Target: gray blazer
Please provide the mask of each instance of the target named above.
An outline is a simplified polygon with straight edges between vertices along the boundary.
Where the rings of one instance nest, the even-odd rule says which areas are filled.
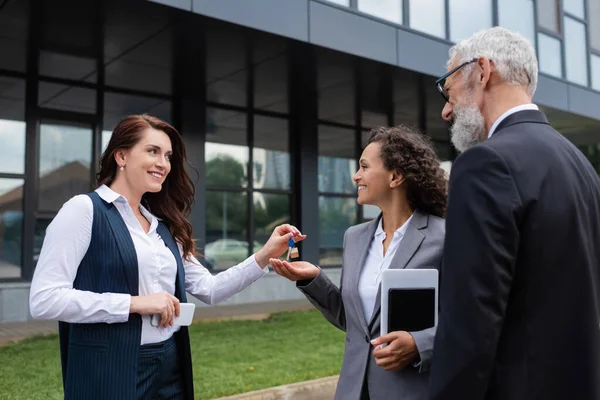
[[[322,272],[314,280],[297,282],[297,286],[330,323],[346,332],[345,352],[335,397],[336,400],[359,400],[364,379],[367,380],[370,399],[375,400],[400,399],[405,400],[426,400],[428,393],[428,372],[433,350],[435,328],[411,333],[417,345],[421,361],[418,366],[410,365],[396,372],[386,371],[377,365],[372,354],[374,348],[369,342],[380,335],[380,296],[378,292],[372,319],[366,322],[358,292],[359,277],[381,216],[376,220],[350,227],[346,232],[344,237],[341,282],[339,290]],[[439,270],[441,265],[445,232],[445,219],[422,213],[417,210],[414,215],[390,265],[390,268],[435,268]]]

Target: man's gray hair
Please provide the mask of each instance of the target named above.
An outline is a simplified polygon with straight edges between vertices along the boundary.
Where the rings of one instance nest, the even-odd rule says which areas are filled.
[[[532,97],[537,87],[538,75],[538,65],[535,50],[530,42],[522,35],[501,27],[494,27],[476,33],[471,37],[460,42],[450,49],[448,66],[457,66],[474,58],[485,57],[491,60],[501,79],[509,85],[527,86],[527,92]],[[468,64],[463,69],[464,76],[468,77],[475,64]]]

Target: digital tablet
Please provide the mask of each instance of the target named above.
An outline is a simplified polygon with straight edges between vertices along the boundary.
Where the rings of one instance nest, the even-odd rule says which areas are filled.
[[[381,335],[396,331],[405,331],[410,332],[419,331],[437,326],[438,318],[438,285],[439,273],[437,269],[389,269],[382,272],[381,289]]]

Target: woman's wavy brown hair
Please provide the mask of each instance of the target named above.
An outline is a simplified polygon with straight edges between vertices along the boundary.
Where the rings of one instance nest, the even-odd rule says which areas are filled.
[[[110,185],[115,178],[117,170],[115,155],[116,150],[129,150],[138,143],[144,130],[150,128],[164,132],[169,136],[172,148],[171,169],[164,182],[161,191],[156,193],[146,192],[142,198],[142,204],[149,208],[153,214],[165,222],[175,240],[181,244],[183,249],[184,259],[189,260],[192,255],[196,256],[195,242],[192,236],[192,226],[187,219],[194,201],[195,188],[185,169],[184,163],[187,164],[186,151],[181,136],[176,129],[169,124],[155,117],[145,114],[141,115],[132,115],[124,117],[115,128],[100,161],[100,171],[97,175],[97,185]]]
[[[395,127],[381,127],[371,130],[368,143],[380,143],[381,147],[380,157],[382,158],[384,166],[387,170],[395,170],[404,177],[406,187],[407,199],[411,208],[440,217],[444,217],[447,205],[448,185],[444,170],[440,167],[440,162],[428,138],[424,135],[406,126],[400,125]]]

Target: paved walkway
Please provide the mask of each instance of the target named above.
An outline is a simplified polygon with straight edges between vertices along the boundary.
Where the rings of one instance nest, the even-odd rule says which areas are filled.
[[[304,299],[298,300],[290,300],[274,302],[258,303],[253,303],[241,305],[220,306],[208,307],[197,307],[195,312],[194,321],[205,321],[229,319],[265,319],[271,314],[276,312],[300,310],[313,308],[308,301]],[[35,320],[26,322],[14,322],[0,323],[0,346],[19,341],[32,337],[52,334],[56,334],[58,330],[58,323],[55,321],[39,321]]]

